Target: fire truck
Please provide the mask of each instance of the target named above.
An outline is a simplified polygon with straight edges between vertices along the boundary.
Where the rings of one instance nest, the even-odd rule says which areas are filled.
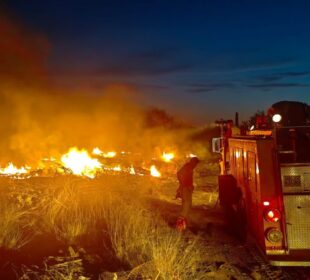
[[[269,116],[257,123],[259,127],[251,129],[242,133],[232,133],[233,121],[218,121],[222,132],[220,137],[212,140],[213,151],[221,153],[222,163],[221,173],[219,177],[219,200],[227,215],[232,227],[236,228],[240,238],[254,241],[257,246],[271,264],[279,266],[310,266],[310,112],[309,107],[306,103],[287,101],[282,101],[272,105],[268,111]],[[271,126],[266,123],[268,119],[272,120]]]

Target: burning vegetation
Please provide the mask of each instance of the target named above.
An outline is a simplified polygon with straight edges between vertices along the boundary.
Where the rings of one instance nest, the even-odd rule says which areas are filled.
[[[91,81],[87,84],[76,84],[75,87],[69,86],[63,81],[53,79],[53,73],[49,73],[47,65],[51,45],[45,37],[17,24],[2,14],[0,24],[1,33],[7,40],[0,41],[0,58],[1,62],[0,81],[1,113],[0,131],[1,135],[0,148],[0,158],[1,174],[28,174],[47,165],[46,159],[51,159],[74,173],[86,174],[85,168],[92,172],[91,178],[100,171],[112,168],[124,170],[129,168],[133,174],[133,169],[139,164],[141,168],[150,170],[152,164],[159,168],[152,160],[157,160],[171,163],[183,158],[191,152],[203,157],[208,153],[205,144],[198,144],[190,139],[194,131],[193,127],[157,108],[144,109],[139,104],[139,93],[135,88],[117,83],[107,83],[100,87],[94,87]],[[106,163],[115,161],[121,158],[127,163],[118,162],[119,169]],[[12,170],[13,165],[22,168],[19,172]],[[83,167],[86,160],[90,166]],[[72,147],[78,147],[73,153]],[[75,167],[69,162],[75,161]],[[6,171],[7,166],[11,169]]]
[[[0,41],[0,96],[1,100],[0,145],[0,189],[2,200],[0,204],[0,263],[2,267],[0,274],[6,279],[89,279],[104,271],[124,271],[131,280],[146,274],[155,279],[202,279],[202,272],[195,268],[201,260],[197,244],[188,242],[170,228],[157,210],[151,208],[150,195],[159,192],[159,185],[166,184],[170,185],[169,191],[175,189],[175,174],[178,167],[189,155],[197,154],[201,157],[208,155],[207,145],[190,139],[194,129],[159,109],[143,109],[136,100],[139,94],[132,88],[115,83],[94,89],[93,85],[80,84],[73,88],[65,86],[62,81],[55,82],[48,73],[46,64],[49,42],[42,36],[25,30],[4,16],[0,21],[0,31],[7,40]],[[182,256],[177,256],[182,250]]]
[[[53,157],[49,158],[43,158],[36,167],[26,166],[17,167],[11,162],[6,166],[0,169],[0,175],[13,178],[20,179],[33,177],[62,175],[69,174],[90,178],[92,179],[103,174],[113,174],[117,172],[127,173],[133,175],[138,175],[142,176],[149,175],[155,177],[161,177],[161,173],[159,170],[158,166],[170,170],[170,174],[166,172],[166,175],[174,175],[178,161],[173,161],[174,157],[174,153],[164,153],[158,158],[153,158],[150,160],[141,159],[141,154],[131,155],[131,152],[122,151],[118,153],[114,151],[103,152],[98,148],[94,148],[91,155],[86,149],[79,149],[75,147],[71,147],[68,152],[64,154],[58,159]],[[186,157],[192,157],[191,153]]]
[[[51,45],[45,37],[25,29],[4,16],[0,18],[0,32],[5,40],[0,40],[0,134],[0,278],[25,280],[40,279],[114,279],[201,280],[214,277],[218,272],[214,272],[223,261],[222,256],[216,256],[205,243],[203,236],[187,232],[183,235],[174,229],[180,206],[174,198],[177,186],[176,171],[188,158],[198,156],[205,165],[198,179],[203,181],[209,174],[216,183],[217,163],[212,165],[208,144],[214,133],[212,128],[197,129],[157,108],[146,109],[140,106],[139,93],[134,87],[115,82],[101,85],[74,83],[67,77],[55,79],[46,66]],[[201,184],[203,204],[212,204],[214,209],[217,183]],[[206,231],[207,222],[204,211],[197,211],[196,225],[203,225],[202,232]],[[239,246],[232,251],[240,253]],[[229,275],[220,272],[218,277]]]

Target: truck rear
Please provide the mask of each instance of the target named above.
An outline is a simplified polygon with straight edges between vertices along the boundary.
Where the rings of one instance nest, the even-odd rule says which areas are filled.
[[[290,118],[286,116],[285,122],[281,123],[281,114],[272,130],[266,130],[262,131],[254,130],[246,135],[235,135],[226,139],[220,139],[223,143],[227,142],[227,152],[224,144],[222,152],[229,160],[229,169],[225,170],[219,177],[219,192],[220,202],[228,214],[232,226],[236,227],[241,236],[250,236],[272,265],[299,266],[310,266],[310,126],[306,117],[299,123],[295,116],[294,123],[288,126]],[[279,113],[273,111],[274,115]]]

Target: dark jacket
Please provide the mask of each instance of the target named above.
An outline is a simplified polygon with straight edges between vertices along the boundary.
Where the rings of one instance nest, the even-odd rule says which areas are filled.
[[[193,173],[195,166],[189,162],[188,162],[177,172],[177,176],[181,188],[188,188],[193,190],[194,189],[193,182]]]

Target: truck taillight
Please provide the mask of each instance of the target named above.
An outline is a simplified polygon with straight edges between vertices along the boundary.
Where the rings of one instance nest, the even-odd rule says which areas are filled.
[[[264,215],[264,219],[265,217],[266,221],[271,222],[278,222],[280,220],[281,216],[280,212],[278,211],[280,210],[274,209],[267,209]]]
[[[283,238],[283,234],[282,233],[279,229],[275,228],[268,228],[265,233],[267,240],[272,243],[276,243],[280,242]]]

